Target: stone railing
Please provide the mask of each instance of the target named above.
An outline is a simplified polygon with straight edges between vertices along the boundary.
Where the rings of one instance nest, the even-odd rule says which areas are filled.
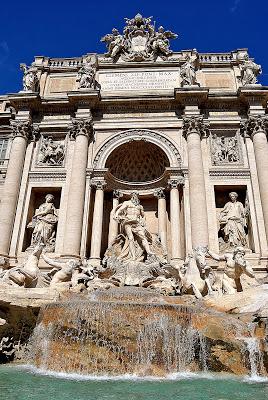
[[[48,63],[50,67],[56,68],[73,67],[80,67],[82,64],[82,58],[71,58],[67,59],[59,58],[51,58]]]
[[[8,164],[8,161],[10,160],[6,159],[0,159],[0,168],[7,168]]]
[[[231,53],[199,53],[199,58],[200,62],[210,63],[229,62],[235,60],[235,58],[233,54]]]

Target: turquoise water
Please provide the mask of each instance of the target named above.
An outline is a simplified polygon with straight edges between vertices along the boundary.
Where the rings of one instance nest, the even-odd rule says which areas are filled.
[[[104,377],[97,380],[92,377],[86,377],[83,379],[77,376],[72,376],[46,375],[30,369],[12,366],[0,366],[0,400],[108,400],[218,400],[268,400],[268,381],[258,381],[207,375],[182,374],[171,377],[167,380],[163,380],[123,378],[114,380],[108,379]]]

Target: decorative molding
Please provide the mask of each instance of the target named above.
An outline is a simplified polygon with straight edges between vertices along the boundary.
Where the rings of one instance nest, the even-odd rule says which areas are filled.
[[[209,123],[208,121],[205,121],[203,116],[183,116],[183,135],[187,138],[188,135],[192,133],[198,133],[201,137],[202,135],[207,136],[208,131]]]
[[[98,180],[92,179],[91,182],[91,186],[96,188],[96,190],[104,190],[104,188],[107,184],[105,180]]]
[[[164,199],[166,198],[164,190],[164,188],[159,188],[154,191],[154,196],[158,198],[159,199]]]
[[[118,198],[122,197],[122,194],[119,190],[115,189],[114,191],[113,189],[113,198],[115,198],[120,199]]]
[[[240,179],[238,178],[245,179],[249,179],[251,175],[250,170],[248,169],[216,169],[214,170],[210,170],[209,172],[209,176],[213,179],[219,178],[220,179],[227,179],[225,178],[232,179]]]
[[[172,178],[168,180],[168,185],[172,188],[170,189],[175,189],[179,186],[183,186],[185,182],[185,180],[183,176],[180,177]]]
[[[93,120],[92,115],[88,118],[72,118],[72,122],[69,126],[69,130],[70,138],[71,140],[75,140],[77,136],[81,135],[85,136],[91,140],[93,139],[93,135],[92,122]]]
[[[65,181],[66,179],[66,172],[58,172],[60,171],[54,172],[43,171],[41,172],[30,172],[28,176],[30,182],[31,181],[43,182],[50,181]]]
[[[116,147],[117,147],[132,140],[146,140],[150,141],[155,144],[163,150],[167,156],[171,165],[177,164],[179,167],[181,164],[181,156],[179,151],[169,138],[165,137],[164,135],[151,130],[143,129],[130,129],[116,134],[107,140],[100,148],[95,156],[93,163],[94,168],[105,168],[105,163],[108,157]]]
[[[268,127],[268,116],[266,115],[249,115],[247,120],[241,122],[241,132],[245,135],[253,136],[257,133],[261,131],[265,132],[266,134]]]
[[[10,124],[12,128],[12,138],[21,137],[27,140],[29,139],[32,133],[32,124],[30,119],[28,120],[10,120]]]

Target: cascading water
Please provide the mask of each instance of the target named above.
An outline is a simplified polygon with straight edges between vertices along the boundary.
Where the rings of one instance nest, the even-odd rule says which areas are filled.
[[[260,341],[258,338],[254,337],[250,337],[246,338],[243,338],[244,343],[245,341],[246,347],[247,357],[249,362],[250,368],[250,373],[251,377],[255,378],[263,374],[264,373],[263,356],[260,347]]]
[[[90,298],[84,299],[74,296],[67,301],[47,305],[41,310],[39,321],[29,342],[27,361],[42,369],[71,373],[105,375],[115,375],[130,374],[163,376],[170,373],[189,371],[219,370],[246,374],[247,370],[242,366],[243,343],[237,339],[237,331],[241,332],[241,336],[250,339],[244,324],[233,318],[220,313],[211,313],[185,304],[173,304],[172,301],[154,293],[136,288],[118,290],[95,293]],[[254,373],[254,364],[252,360],[252,373]]]

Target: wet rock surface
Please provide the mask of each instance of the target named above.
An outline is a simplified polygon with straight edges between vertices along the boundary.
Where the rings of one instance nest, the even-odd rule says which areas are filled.
[[[267,324],[265,299],[267,288],[266,284],[257,295],[253,288],[237,294],[216,298],[206,298],[200,301],[193,296],[163,296],[148,289],[134,288],[120,288],[94,292],[89,295],[59,292],[45,289],[9,290],[8,296],[4,291],[0,291],[0,330],[1,338],[12,338],[13,344],[27,344],[31,335],[30,344],[21,358],[42,368],[68,372],[107,374],[137,373],[143,375],[153,375],[162,376],[171,372],[187,370],[196,371],[204,370],[233,373],[238,375],[251,374],[252,368],[262,375],[267,374],[267,343],[265,339],[267,331]],[[11,351],[13,347],[9,345],[1,356],[1,363],[14,359],[16,349],[10,356],[4,353]]]

